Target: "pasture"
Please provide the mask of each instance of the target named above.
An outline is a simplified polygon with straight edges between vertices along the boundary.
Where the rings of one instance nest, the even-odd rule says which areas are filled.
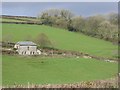
[[[4,18],[0,18],[2,22],[21,22],[34,21],[38,21],[38,19],[34,18],[26,18],[20,17],[14,18],[16,17],[11,18],[7,18],[3,17]]]
[[[22,84],[25,85],[29,82],[30,84],[34,83],[35,84],[49,84],[47,83],[54,84],[59,84],[70,83],[74,83],[83,81],[98,80],[105,79],[113,77],[117,74],[117,63],[113,63],[102,61],[92,59],[78,58],[59,58],[41,57],[33,57],[13,56],[3,55],[2,58],[2,72],[3,86],[6,85],[13,85],[14,83],[18,84]]]
[[[9,37],[7,38],[13,42],[23,41],[29,38],[29,39],[34,40],[37,36],[37,35],[41,33],[45,33],[52,42],[54,47],[55,48],[65,50],[79,51],[85,53],[87,53],[91,55],[99,56],[103,57],[116,58],[118,49],[117,45],[114,45],[110,42],[95,38],[84,35],[80,33],[70,32],[66,30],[55,28],[43,25],[31,25],[23,24],[25,25],[17,24],[2,24],[2,26],[3,32],[2,30],[3,39],[7,37]]]
[[[10,19],[2,18],[2,21],[5,22],[25,22],[25,21],[13,19]]]

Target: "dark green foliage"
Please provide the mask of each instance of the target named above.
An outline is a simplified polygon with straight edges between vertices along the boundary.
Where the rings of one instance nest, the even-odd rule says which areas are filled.
[[[2,47],[8,48],[12,48],[15,44],[10,42],[4,42],[3,40],[2,45]]]
[[[43,48],[48,47],[52,47],[52,44],[48,37],[43,33],[39,34],[35,40],[35,41],[39,46],[37,47]]]

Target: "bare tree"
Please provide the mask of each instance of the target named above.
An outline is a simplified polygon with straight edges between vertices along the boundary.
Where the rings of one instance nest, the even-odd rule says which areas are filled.
[[[108,21],[102,21],[104,22],[100,23],[98,30],[99,31],[99,35],[103,37],[104,39],[113,41],[118,38],[117,33],[118,35],[118,31],[115,25],[113,25]]]
[[[79,16],[72,19],[72,27],[76,30],[74,31],[82,32],[82,31],[85,26],[85,19],[83,17]]]
[[[60,15],[61,13],[61,17],[66,18],[64,19],[69,20],[75,15],[73,13],[68,10],[66,10],[62,9]]]
[[[116,13],[111,13],[107,15],[108,19],[109,20],[111,24],[113,24],[117,25],[118,23],[118,14]]]

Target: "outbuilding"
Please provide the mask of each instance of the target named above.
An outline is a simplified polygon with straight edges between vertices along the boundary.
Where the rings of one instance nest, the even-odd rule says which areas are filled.
[[[19,41],[21,42],[17,42],[14,47],[19,54],[22,55],[40,55],[41,53],[41,51],[37,49],[37,44],[33,43],[35,42],[29,41]]]

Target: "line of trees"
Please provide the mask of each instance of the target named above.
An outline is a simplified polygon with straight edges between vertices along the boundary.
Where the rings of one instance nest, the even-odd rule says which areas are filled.
[[[105,15],[97,15],[88,17],[76,16],[71,11],[63,9],[48,9],[50,10],[46,10],[39,14],[37,18],[42,22],[42,24],[48,25],[50,26],[57,27],[65,29],[69,31],[80,32],[87,35],[99,38],[110,41],[114,42],[118,42],[118,14],[116,13],[112,13]]]

